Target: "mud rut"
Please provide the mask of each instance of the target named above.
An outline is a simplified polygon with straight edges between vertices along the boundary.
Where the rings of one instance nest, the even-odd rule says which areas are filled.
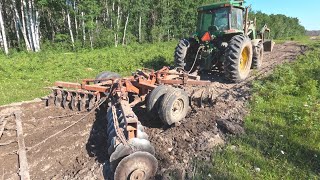
[[[108,178],[108,157],[106,143],[107,137],[106,133],[105,108],[101,108],[94,113],[79,121],[86,113],[79,113],[54,107],[45,107],[43,102],[33,102],[0,107],[0,178],[7,179],[18,179],[22,175],[28,173],[32,179],[101,179]],[[136,113],[146,128],[151,142],[156,150],[156,157],[159,163],[159,169],[156,179],[165,179],[170,176],[175,176],[179,179],[188,179],[192,177],[194,158],[210,162],[211,149],[218,145],[224,145],[226,134],[239,134],[244,132],[243,126],[243,118],[247,112],[245,107],[250,97],[250,84],[252,80],[263,77],[271,73],[275,66],[296,59],[297,55],[304,53],[306,48],[293,42],[287,42],[280,45],[276,45],[272,53],[265,53],[262,69],[258,72],[252,72],[250,77],[245,81],[239,84],[227,84],[219,73],[202,78],[207,79],[213,76],[212,83],[209,87],[192,87],[185,89],[196,95],[210,94],[211,99],[209,103],[194,103],[186,119],[173,127],[164,127],[160,121],[146,112],[144,108],[136,108]],[[17,136],[17,112],[22,124],[23,136]],[[23,156],[20,149],[21,140],[25,143],[27,160],[18,160]],[[70,125],[74,125],[58,134],[62,130]]]

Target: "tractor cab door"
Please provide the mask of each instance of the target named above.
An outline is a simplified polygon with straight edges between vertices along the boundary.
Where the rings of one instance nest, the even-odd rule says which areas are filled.
[[[231,11],[231,29],[237,30],[239,31],[243,31],[244,27],[244,23],[242,22],[244,22],[243,9],[237,8],[232,8]]]

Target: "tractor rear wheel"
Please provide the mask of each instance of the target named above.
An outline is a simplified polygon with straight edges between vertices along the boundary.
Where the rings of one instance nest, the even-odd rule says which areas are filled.
[[[260,69],[262,65],[264,54],[264,47],[262,42],[259,42],[258,46],[254,47],[253,54],[252,64],[251,68],[254,69]]]
[[[116,78],[121,78],[121,77],[118,73],[107,71],[103,72],[102,72],[97,75],[95,79],[101,79]],[[97,84],[102,82],[98,80],[97,80],[93,82],[95,83],[93,84]]]
[[[196,54],[199,46],[197,41],[193,38],[189,38],[189,39],[181,39],[175,50],[174,57],[175,67],[181,68],[185,70],[186,71],[190,71],[194,70],[195,66],[193,69],[191,69],[193,64],[194,63]]]
[[[252,58],[253,54],[252,45],[250,38],[248,36],[240,35],[236,35],[231,39],[225,53],[226,58],[224,63],[224,67],[225,73],[226,78],[233,82],[239,82],[244,80],[248,77],[250,70],[252,62]]]

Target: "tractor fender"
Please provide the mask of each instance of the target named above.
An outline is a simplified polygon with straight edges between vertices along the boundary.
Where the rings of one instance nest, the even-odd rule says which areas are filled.
[[[258,48],[255,48],[259,45],[260,41],[262,44],[262,39],[253,39],[252,41],[251,39],[253,50],[253,54],[256,55],[258,54],[258,50],[257,52]]]

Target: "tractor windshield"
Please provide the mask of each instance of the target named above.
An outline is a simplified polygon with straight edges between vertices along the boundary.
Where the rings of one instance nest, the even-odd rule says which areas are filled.
[[[219,9],[215,9],[207,11],[199,11],[198,20],[198,24],[197,31],[202,34],[203,33],[208,31],[212,32],[217,31],[221,31],[228,30],[229,28],[229,18],[230,8],[221,8]]]

